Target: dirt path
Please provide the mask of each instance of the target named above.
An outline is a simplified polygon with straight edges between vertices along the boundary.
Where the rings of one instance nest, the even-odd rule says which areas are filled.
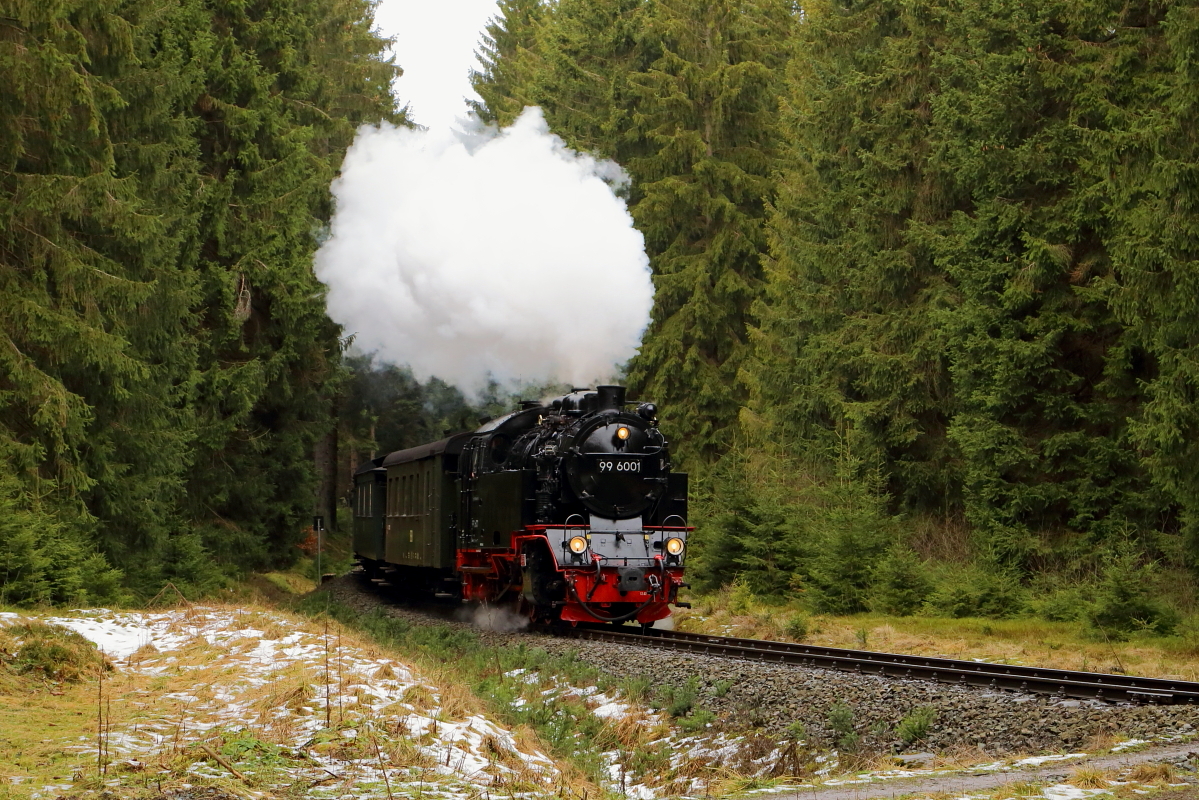
[[[1183,756],[1199,750],[1199,742],[1152,747],[1139,751],[1099,757],[1054,762],[1043,766],[984,772],[963,771],[950,774],[875,780],[869,783],[815,787],[769,794],[772,800],[869,800],[876,798],[895,798],[905,795],[932,795],[940,793],[949,793],[957,797],[973,794],[983,794],[1004,784],[1021,781],[1032,782],[1062,782],[1076,766],[1081,765],[1100,770],[1118,770],[1146,762]]]

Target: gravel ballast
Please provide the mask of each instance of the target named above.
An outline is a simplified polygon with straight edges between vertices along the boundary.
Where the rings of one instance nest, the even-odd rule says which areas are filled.
[[[870,750],[902,749],[894,730],[912,710],[925,706],[935,709],[935,719],[919,748],[941,751],[973,746],[991,755],[1075,751],[1099,741],[1194,735],[1199,724],[1199,706],[1142,706],[1004,692],[803,667],[772,665],[732,658],[694,655],[646,647],[476,629],[487,643],[499,646],[520,643],[559,654],[574,650],[580,659],[616,679],[647,678],[654,686],[685,686],[689,680],[699,682],[694,706],[714,712],[721,727],[732,731],[756,729],[778,736],[794,736],[799,725],[807,742],[833,748],[838,735],[829,727],[830,709],[843,703],[852,710],[855,731]],[[470,611],[447,608],[419,609],[394,605],[351,575],[331,581],[322,587],[335,601],[365,613],[381,606],[394,616],[419,624],[469,625]]]

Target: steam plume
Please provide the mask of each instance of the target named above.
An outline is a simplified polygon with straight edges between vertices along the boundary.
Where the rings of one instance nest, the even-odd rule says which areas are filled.
[[[627,179],[616,165],[576,153],[550,132],[538,108],[528,108],[511,128],[458,131],[363,128],[346,157],[341,177],[333,184],[336,206],[330,237],[316,255],[317,276],[328,285],[329,315],[355,335],[359,349],[378,352],[382,360],[409,365],[418,378],[439,377],[471,393],[491,377],[501,381],[562,381],[583,385],[612,376],[616,365],[632,356],[648,319],[652,289],[643,239],[611,185]]]

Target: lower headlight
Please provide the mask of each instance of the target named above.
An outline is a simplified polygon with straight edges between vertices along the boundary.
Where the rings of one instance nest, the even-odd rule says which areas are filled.
[[[678,538],[669,538],[665,544],[665,548],[668,553],[672,555],[677,555],[681,554],[684,548],[684,543],[682,539]]]
[[[585,538],[581,536],[575,536],[569,540],[568,545],[571,551],[576,554],[581,554],[586,551],[588,544]]]

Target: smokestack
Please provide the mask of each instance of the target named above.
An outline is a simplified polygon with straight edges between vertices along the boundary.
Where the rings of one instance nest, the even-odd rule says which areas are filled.
[[[624,407],[626,390],[624,386],[610,385],[599,385],[597,388],[599,410],[606,410],[611,409],[620,410]]]

